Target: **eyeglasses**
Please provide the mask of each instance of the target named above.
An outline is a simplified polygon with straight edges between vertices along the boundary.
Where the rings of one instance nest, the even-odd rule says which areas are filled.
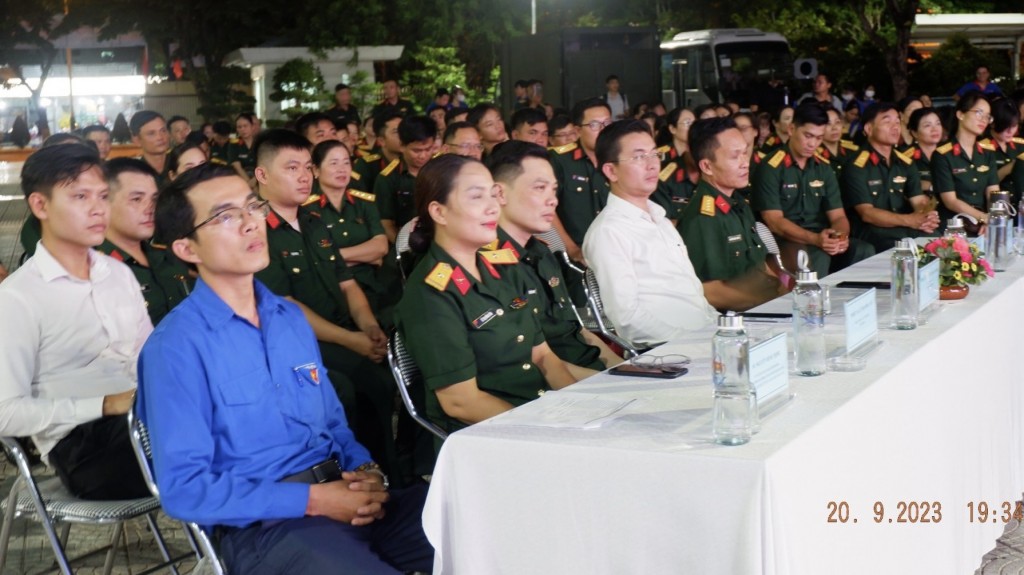
[[[200,228],[208,224],[227,229],[240,226],[244,220],[244,214],[254,218],[264,219],[268,216],[270,209],[267,201],[255,201],[243,207],[231,207],[220,211],[195,226],[180,237],[183,238],[191,236]]]
[[[448,144],[449,146],[457,149],[464,152],[469,151],[480,151],[484,150],[484,145],[477,143],[466,143],[456,144]]]
[[[679,122],[678,122],[677,126],[683,127],[687,127],[691,126],[694,122],[694,120],[690,119],[686,119]]]
[[[993,118],[990,114],[979,108],[975,108],[970,110],[969,111],[974,113],[978,119],[982,120],[988,123],[993,123]]]
[[[657,150],[655,150],[645,153],[638,153],[628,158],[616,160],[614,160],[610,163],[618,163],[627,162],[635,164],[642,164],[650,161],[655,160],[659,163],[664,160],[664,153]]]
[[[592,132],[598,132],[612,123],[612,119],[607,119],[609,120],[599,121],[595,120],[582,125],[581,127],[585,127],[589,128]]]
[[[647,355],[635,356],[630,359],[630,364],[638,367],[649,368],[658,368],[667,373],[678,373],[684,371],[692,360],[687,356],[679,354],[680,355],[651,356]]]

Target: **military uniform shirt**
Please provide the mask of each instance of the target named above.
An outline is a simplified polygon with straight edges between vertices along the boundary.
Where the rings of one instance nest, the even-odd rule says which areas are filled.
[[[982,140],[982,143],[990,145],[993,149],[996,167],[997,170],[1001,169],[1015,160],[1017,156],[1024,152],[1024,138],[1014,137],[1006,144],[1006,150],[1002,149],[997,143],[990,139]],[[1012,191],[1014,187],[1013,179],[1014,177],[1012,169],[1009,174],[999,182],[1000,190]]]
[[[998,186],[998,178],[994,155],[991,146],[987,147],[979,142],[975,144],[975,148],[971,158],[967,157],[958,141],[952,140],[936,148],[932,156],[932,170],[933,191],[937,194],[956,191],[956,197],[982,212],[987,210],[985,191],[989,186]],[[944,221],[952,216],[953,212],[940,203],[940,215]]]
[[[751,208],[734,192],[732,197],[728,197],[702,179],[698,184],[695,194],[683,214],[678,227],[687,246],[689,256],[698,277],[702,282],[731,279],[741,275],[754,268],[763,269],[767,252],[754,229],[755,219]]]
[[[142,248],[150,265],[146,267],[107,239],[96,249],[127,265],[135,276],[140,286],[147,310],[153,325],[157,325],[166,314],[188,296],[194,284],[194,280],[189,275],[187,266],[165,248],[153,246],[148,242],[142,242]]]
[[[373,191],[376,180],[381,171],[385,169],[390,163],[384,156],[377,151],[364,154],[356,160],[353,166],[352,179],[349,186],[364,191]]]
[[[218,145],[211,140],[209,143],[210,150],[209,161],[214,164],[223,165],[229,165],[229,161],[230,140],[222,145]]]
[[[857,205],[869,204],[876,208],[897,214],[909,214],[915,210],[909,199],[922,195],[920,179],[912,159],[894,150],[888,161],[868,144],[843,170],[842,191],[844,202],[848,208],[851,222],[855,236],[873,244],[877,250],[892,247],[893,242],[904,237],[917,237],[923,233],[919,230],[907,227],[881,227],[864,223],[855,209]]]
[[[1013,202],[1016,207],[1019,203],[1021,198],[1024,197],[1024,151],[1017,158],[1011,173],[1011,178],[1012,183],[1009,191],[1011,192]]]
[[[584,152],[577,144],[569,144],[551,150],[550,154],[552,166],[558,183],[558,205],[555,211],[569,236],[577,245],[582,245],[587,230],[600,212],[606,206],[610,187],[602,172],[593,165]]]
[[[237,161],[240,163],[243,169],[249,178],[253,177],[256,164],[256,156],[255,151],[248,147],[243,140],[233,140],[229,143],[228,150],[228,166]]]
[[[841,180],[842,171],[846,163],[853,157],[855,157],[859,147],[850,140],[841,139],[836,153],[832,153],[827,147],[823,145],[818,148],[817,153],[823,158],[828,161],[836,176],[837,180]]]
[[[426,389],[426,413],[430,419],[449,432],[463,428],[467,425],[444,414],[434,391],[475,378],[479,389],[515,405],[521,405],[535,398],[549,388],[543,375],[532,361],[532,348],[545,341],[528,292],[528,284],[514,264],[490,264],[481,254],[478,258],[479,281],[463,270],[455,260],[436,244],[432,244],[410,276],[395,314],[397,327],[403,335],[408,351],[422,373]]]
[[[804,169],[800,168],[787,150],[780,148],[759,165],[753,177],[753,208],[758,212],[769,210],[781,210],[785,218],[804,229],[818,233],[830,225],[826,212],[843,207],[836,177],[827,160],[818,155],[807,159]]]
[[[665,154],[660,173],[658,187],[650,199],[666,210],[666,214],[669,219],[677,221],[692,196],[696,185],[691,179],[691,174],[686,168],[686,157],[680,155],[673,146],[664,146],[657,151]]]
[[[897,146],[897,150],[911,159],[922,183],[922,189],[925,182],[932,183],[931,164],[931,160],[920,147],[916,142],[914,144]],[[933,195],[934,190],[927,192],[927,195]]]
[[[399,229],[416,215],[414,200],[415,176],[409,172],[404,161],[400,160],[395,160],[379,173],[374,184],[374,191],[381,220],[391,220],[395,222],[395,226]]]
[[[334,207],[325,195],[321,195],[316,202],[307,206],[311,213],[318,215],[330,233],[332,239],[338,248],[344,248],[359,245],[378,235],[385,235],[376,206],[374,194],[349,189],[345,194],[340,211]],[[348,267],[356,281],[365,289],[379,294],[382,288],[377,277],[377,268],[371,264],[362,263]]]
[[[488,249],[509,249],[519,259],[521,271],[529,285],[528,292],[530,304],[537,316],[546,340],[554,353],[563,360],[578,366],[604,371],[605,367],[600,360],[600,349],[587,343],[580,332],[582,328],[573,309],[573,303],[561,272],[560,263],[545,243],[533,237],[523,247],[499,227],[497,240]]]
[[[256,274],[257,278],[276,294],[283,296],[289,296],[302,303],[323,318],[347,329],[354,329],[346,299],[340,288],[340,282],[353,278],[327,228],[321,218],[304,207],[299,207],[297,215],[301,232],[297,231],[276,212],[272,211],[267,216],[267,237],[270,262],[267,267]]]

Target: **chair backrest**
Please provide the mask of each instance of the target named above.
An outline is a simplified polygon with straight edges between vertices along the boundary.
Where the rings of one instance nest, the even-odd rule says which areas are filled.
[[[533,236],[545,243],[552,253],[565,252],[567,251],[566,247],[562,239],[554,228],[553,228],[548,231],[536,234]]]
[[[129,429],[130,439],[144,479],[153,496],[159,498],[159,492],[152,466],[152,448],[148,430],[143,422],[137,418],[133,407],[127,414]],[[181,521],[198,541],[205,559],[209,560],[208,570],[215,575],[225,575],[226,572],[213,544],[206,532],[197,523]],[[198,564],[195,572],[199,572]]]
[[[755,222],[755,230],[765,247],[769,255],[780,255],[780,249],[774,236],[768,227],[762,222]]]
[[[596,276],[591,268],[587,268],[584,274],[584,290],[593,316],[597,324],[599,330],[605,337],[621,347],[628,358],[638,354],[639,352],[637,347],[616,334],[612,327],[606,323],[603,302],[601,298],[600,291]]]
[[[422,376],[414,361],[409,353],[399,332],[395,329],[388,343],[388,361],[397,384],[403,402],[410,416],[420,425],[442,440],[447,439],[447,433],[420,413],[417,403],[423,403],[414,401],[413,394],[420,395],[423,391]]]
[[[407,278],[407,273],[403,264],[403,255],[412,253],[409,246],[409,237],[416,224],[418,217],[414,218],[402,226],[396,234],[395,247],[395,254],[397,265],[401,275],[403,284]]]

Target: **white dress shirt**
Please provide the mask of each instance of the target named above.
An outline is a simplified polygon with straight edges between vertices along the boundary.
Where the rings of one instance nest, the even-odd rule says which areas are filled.
[[[140,349],[153,328],[136,278],[126,265],[96,251],[89,250],[90,276],[87,280],[75,278],[39,242],[34,256],[0,285],[0,436],[31,436],[44,456],[77,425],[101,418],[104,396],[131,390],[136,386],[136,363]]]
[[[661,343],[677,337],[687,331],[700,329],[711,325],[717,314],[704,297],[703,287],[689,259],[686,247],[680,235],[667,218],[663,208],[648,199],[646,212],[611,193],[605,207],[593,222],[585,236],[583,247],[584,257],[596,276],[607,316],[619,334],[632,343]]]

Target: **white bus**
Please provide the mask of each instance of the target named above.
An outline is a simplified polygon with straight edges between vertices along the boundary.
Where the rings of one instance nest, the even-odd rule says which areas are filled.
[[[787,83],[793,76],[792,60],[786,39],[780,34],[763,32],[757,29],[712,29],[679,33],[672,40],[661,43],[663,100],[667,107],[683,106],[691,109],[703,104],[731,99],[738,101],[744,109],[754,102],[765,108],[787,96],[786,88],[778,82]]]

